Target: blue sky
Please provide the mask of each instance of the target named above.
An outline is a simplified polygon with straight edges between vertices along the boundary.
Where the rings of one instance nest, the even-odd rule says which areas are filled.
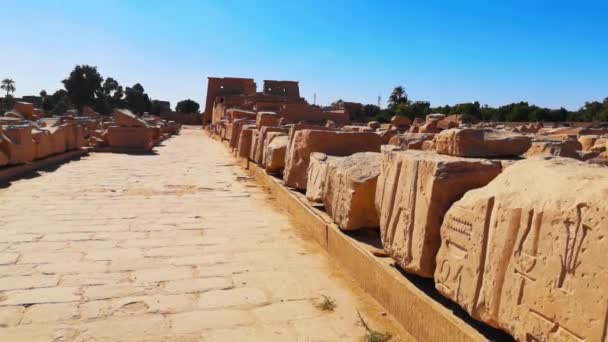
[[[2,47],[0,51],[0,77],[16,80],[17,95],[37,94],[42,88],[51,92],[61,87],[61,82],[76,64],[96,65],[104,77],[111,76],[128,87],[139,81],[153,98],[176,102],[189,97],[204,104],[207,76],[255,77],[259,90],[264,79],[299,80],[302,95],[311,102],[317,93],[317,103],[326,104],[338,99],[376,104],[379,94],[384,104],[393,86],[404,85],[413,100],[431,101],[433,105],[452,104],[477,100],[490,105],[499,105],[522,100],[544,106],[576,109],[586,101],[608,98],[608,1],[527,1],[437,0],[415,1],[170,1],[130,0],[52,1],[0,0],[2,12]]]

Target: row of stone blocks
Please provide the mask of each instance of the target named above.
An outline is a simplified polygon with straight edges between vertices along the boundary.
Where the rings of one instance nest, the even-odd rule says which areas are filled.
[[[321,202],[329,216],[344,230],[380,227],[382,246],[404,272],[434,279],[438,292],[461,306],[474,318],[506,331],[521,341],[605,341],[608,328],[608,279],[607,266],[601,256],[607,249],[607,206],[601,200],[608,191],[607,168],[566,158],[531,158],[517,161],[488,159],[521,155],[532,145],[531,137],[489,130],[450,129],[435,137],[417,136],[400,145],[410,147],[383,146],[385,142],[377,132],[345,132],[316,126],[294,125],[287,127],[264,126],[250,118],[233,121],[228,139],[239,155],[261,165],[270,173],[282,174],[285,186],[305,191],[310,202]]]
[[[88,144],[84,136],[84,132],[83,127],[79,125],[67,124],[45,128],[37,127],[27,124],[22,125],[11,125],[0,127],[0,166],[21,164],[26,163],[87,146]]]

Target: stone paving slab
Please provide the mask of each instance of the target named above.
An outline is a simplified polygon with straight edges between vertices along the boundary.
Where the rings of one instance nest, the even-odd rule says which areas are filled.
[[[222,145],[210,139],[199,129],[186,129],[156,149],[157,154],[137,155],[94,153],[34,178],[19,180],[0,190],[0,341],[359,341],[367,334],[358,319],[357,310],[378,330],[389,331],[395,336],[391,341],[410,340],[400,327],[312,242],[301,236],[286,214],[271,205],[267,195],[237,165]],[[323,295],[333,298],[337,306],[333,312],[323,311],[317,306]]]

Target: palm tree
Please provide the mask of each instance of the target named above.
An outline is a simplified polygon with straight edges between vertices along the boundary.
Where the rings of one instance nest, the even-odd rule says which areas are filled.
[[[0,87],[0,89],[5,90],[6,92],[6,97],[8,97],[11,92],[15,92],[16,88],[15,87],[15,81],[7,78],[7,79],[2,80]]]
[[[403,86],[398,86],[393,89],[393,90],[389,98],[388,102],[391,107],[396,105],[400,103],[407,103],[408,99],[407,94]]]

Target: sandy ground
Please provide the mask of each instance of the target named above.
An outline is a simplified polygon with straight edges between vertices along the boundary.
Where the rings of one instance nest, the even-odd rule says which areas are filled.
[[[406,340],[405,335],[388,315],[328,258],[320,248],[303,236],[255,183],[237,166],[225,148],[198,129],[183,129],[182,133],[155,149],[157,155],[93,154],[28,179],[19,180],[0,190],[0,341],[361,341],[367,333],[358,320],[358,311],[376,330],[392,332],[392,341]],[[323,311],[319,306],[324,295],[336,304],[334,311]]]

